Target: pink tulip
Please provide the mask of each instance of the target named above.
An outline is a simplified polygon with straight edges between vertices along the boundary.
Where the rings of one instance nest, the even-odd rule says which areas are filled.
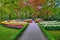
[[[15,28],[22,28],[22,26],[18,26]]]

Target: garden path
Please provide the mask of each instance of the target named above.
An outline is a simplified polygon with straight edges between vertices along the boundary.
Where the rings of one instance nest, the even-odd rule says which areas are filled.
[[[46,38],[41,30],[37,24],[38,23],[31,22],[33,23],[30,23],[28,27],[23,33],[17,40],[47,40],[47,38]]]

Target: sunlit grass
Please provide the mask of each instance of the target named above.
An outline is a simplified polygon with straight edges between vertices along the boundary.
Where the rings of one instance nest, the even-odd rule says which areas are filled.
[[[56,40],[60,40],[60,30],[53,31],[47,30],[49,34],[51,34]]]
[[[0,40],[10,40],[13,36],[14,38],[14,35],[18,33],[20,29],[13,29],[5,27],[0,25]]]

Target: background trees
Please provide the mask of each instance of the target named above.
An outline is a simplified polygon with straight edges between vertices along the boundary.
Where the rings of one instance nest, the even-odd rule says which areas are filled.
[[[21,19],[28,18],[35,18],[33,17],[38,18],[50,18],[54,17],[57,18],[55,17],[59,18],[60,10],[60,0],[0,0],[0,13],[1,17],[0,15],[1,19],[9,18],[10,19],[15,19],[20,18],[18,19],[23,18]]]

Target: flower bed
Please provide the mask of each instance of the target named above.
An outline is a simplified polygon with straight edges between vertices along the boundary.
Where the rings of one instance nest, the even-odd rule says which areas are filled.
[[[35,21],[36,23],[43,22],[43,20],[41,19],[36,19]]]
[[[44,33],[48,38],[50,40],[60,40],[59,36],[60,38],[60,22],[43,22],[39,23],[39,25],[40,27]]]
[[[10,24],[7,24],[3,26],[5,26],[15,28],[22,28],[24,26],[19,26],[18,24],[18,26]]]
[[[3,24],[5,26],[11,27],[14,28],[21,28],[26,24],[28,23],[26,22],[19,21],[12,20],[8,21],[4,21],[0,23]]]
[[[47,26],[43,28],[47,29],[45,30],[60,30],[60,26]]]
[[[41,25],[47,30],[60,30],[60,23],[58,22],[41,22],[40,25]]]
[[[25,19],[24,22],[32,23],[33,20],[31,19]]]

